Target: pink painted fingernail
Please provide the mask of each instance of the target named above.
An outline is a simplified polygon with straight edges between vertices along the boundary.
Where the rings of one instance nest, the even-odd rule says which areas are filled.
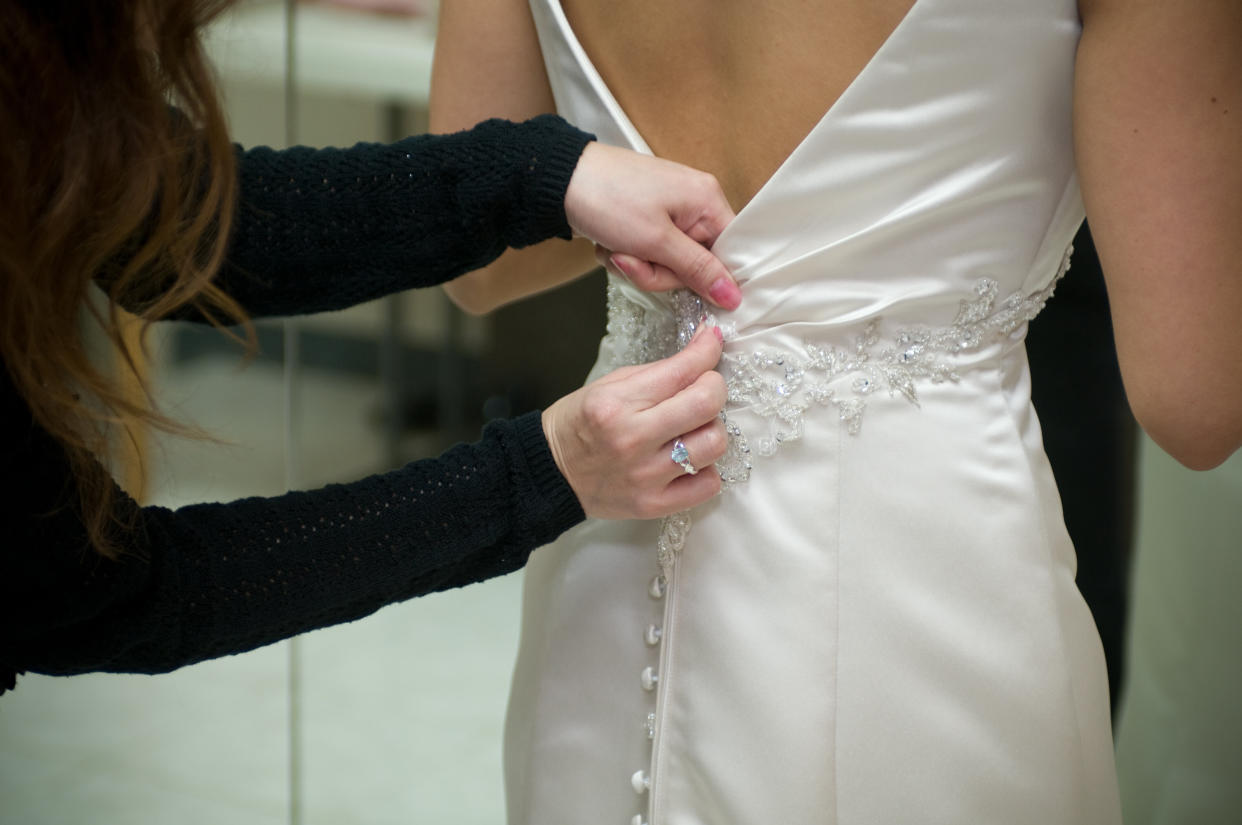
[[[719,326],[713,326],[711,329],[718,342],[723,344],[724,341],[723,336],[723,332]]]
[[[614,267],[626,278],[632,281],[632,274],[626,265],[622,263],[617,254],[613,254],[609,259],[610,263]]]
[[[707,292],[713,301],[723,308],[733,310],[741,303],[741,291],[732,280],[726,277],[721,277],[712,284]]]

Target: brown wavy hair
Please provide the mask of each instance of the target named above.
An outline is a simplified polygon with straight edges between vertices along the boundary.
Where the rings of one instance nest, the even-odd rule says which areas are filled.
[[[201,27],[231,4],[231,0],[0,0],[0,213],[0,353],[9,376],[37,423],[63,446],[75,475],[65,505],[79,509],[90,545],[109,558],[122,552],[124,531],[132,528],[137,509],[117,507],[116,490],[107,469],[116,437],[134,422],[184,434],[191,431],[158,411],[137,364],[141,356],[122,334],[122,305],[143,319],[140,351],[150,322],[190,305],[217,324],[245,322],[244,312],[210,281],[223,260],[235,202],[234,157],[212,75],[199,36]],[[83,335],[93,318],[124,373],[99,365]],[[107,301],[91,300],[92,284],[102,285]],[[127,378],[142,388],[136,395],[123,389]]]

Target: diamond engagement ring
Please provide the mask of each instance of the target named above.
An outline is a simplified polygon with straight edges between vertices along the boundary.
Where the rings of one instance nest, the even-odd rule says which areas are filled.
[[[670,459],[675,463],[682,467],[685,473],[692,475],[697,474],[697,469],[690,463],[688,450],[682,440],[679,438],[674,441],[670,455]]]

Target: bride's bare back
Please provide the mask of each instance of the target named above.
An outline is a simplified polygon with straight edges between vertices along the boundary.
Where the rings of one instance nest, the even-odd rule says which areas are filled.
[[[729,0],[562,0],[562,7],[578,39],[626,113],[656,154],[715,173],[736,210],[748,202],[856,77],[913,5],[914,0],[766,0],[760,3]]]
[[[762,3],[719,0],[559,0],[576,37],[638,131],[657,155],[714,173],[736,211],[746,205],[857,76],[913,6],[916,0],[766,0]],[[441,0],[430,110],[431,131],[444,132],[465,128],[489,116],[521,120],[556,109],[527,0]],[[458,305],[470,312],[484,312],[578,276],[595,265],[589,242],[566,245],[548,243],[506,253],[496,263],[447,284],[444,289]]]
[[[1242,234],[1237,217],[1242,214],[1242,49],[1242,21],[1237,0],[1078,0],[1082,32],[1076,59],[1074,130],[1081,187],[1105,273],[1127,395],[1144,427],[1161,445],[1190,466],[1213,466],[1242,444],[1242,341],[1236,321],[1242,314]],[[747,203],[869,61],[914,4],[914,0],[561,0],[576,35],[631,120],[656,153],[715,173],[736,209]],[[490,116],[523,119],[556,109],[527,0],[442,0],[432,88],[431,125],[436,132],[462,129]],[[595,265],[590,244],[555,241],[505,253],[495,264],[445,285],[451,297],[469,311],[481,312],[574,278]]]

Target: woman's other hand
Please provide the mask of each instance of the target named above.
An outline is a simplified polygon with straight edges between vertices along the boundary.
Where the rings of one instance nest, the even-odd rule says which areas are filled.
[[[722,309],[733,310],[741,301],[740,289],[724,265],[709,250],[734,214],[714,176],[676,163],[596,142],[587,146],[571,179],[564,203],[569,224],[577,233],[593,241],[614,271],[619,271],[643,290],[657,291],[686,286]]]
[[[716,495],[722,482],[713,464],[725,453],[728,438],[719,415],[727,396],[724,378],[713,370],[723,349],[718,329],[702,330],[678,355],[642,366],[621,368],[552,404],[542,415],[543,428],[555,460],[589,517],[616,519],[661,517],[694,506]],[[676,440],[682,440],[688,453],[687,463],[699,470],[693,474],[670,457]]]

